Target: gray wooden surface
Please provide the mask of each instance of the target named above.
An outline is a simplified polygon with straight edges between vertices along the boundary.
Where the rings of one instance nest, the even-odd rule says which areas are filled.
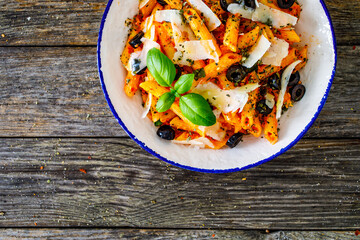
[[[279,231],[270,233],[266,233],[266,231],[252,231],[230,230],[176,230],[154,229],[78,229],[24,229],[6,229],[4,230],[0,230],[0,240],[6,240],[29,239],[40,240],[44,239],[53,240],[95,239],[95,240],[118,239],[160,240],[177,239],[183,240],[194,239],[200,240],[211,239],[246,240],[252,240],[256,239],[261,240],[291,240],[306,239],[327,240],[331,239],[342,240],[352,240],[357,238],[354,232],[339,232],[299,231],[287,231],[289,232]],[[67,234],[64,236],[64,231]]]
[[[110,112],[102,93],[97,74],[96,57],[96,40],[101,16],[106,4],[105,0],[72,1],[56,0],[0,0],[0,232],[0,239],[112,239],[116,238],[149,239],[356,239],[355,230],[360,228],[360,99],[359,95],[360,37],[360,1],[325,0],[333,19],[338,45],[338,69],[329,98],[322,112],[312,128],[298,144],[285,154],[270,162],[253,169],[237,173],[214,175],[191,172],[170,166],[148,154],[127,137]],[[333,232],[329,230],[346,230],[349,232]],[[267,228],[272,233],[266,234]]]

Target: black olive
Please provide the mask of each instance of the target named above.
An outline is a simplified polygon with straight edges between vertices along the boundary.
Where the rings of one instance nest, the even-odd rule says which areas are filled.
[[[130,40],[129,43],[133,48],[137,48],[138,47],[142,44],[141,40],[143,37],[144,36],[144,32],[142,31],[140,31],[137,35]]]
[[[305,94],[306,90],[305,86],[301,84],[299,84],[290,89],[291,99],[296,102],[301,100]]]
[[[171,126],[167,125],[164,125],[162,126],[158,129],[157,134],[160,138],[167,140],[173,140],[175,137],[175,131]]]
[[[167,4],[168,3],[163,0],[157,0],[158,3],[162,6],[166,6]]]
[[[260,94],[261,96],[265,96],[267,94],[267,90],[266,87],[262,86],[260,88]]]
[[[175,64],[176,72],[175,80],[177,80],[181,77],[182,73],[182,69],[179,65]]]
[[[297,73],[292,74],[290,77],[289,81],[288,86],[294,86],[298,84],[300,80],[300,76],[299,72],[295,72]]]
[[[147,68],[146,66],[145,68],[144,68],[136,73],[136,75],[140,75],[144,74]]]
[[[232,135],[229,139],[226,144],[228,147],[233,148],[237,146],[240,142],[242,140],[243,134],[239,133],[235,133],[237,134]]]
[[[240,82],[246,77],[247,73],[245,69],[239,64],[233,64],[227,71],[227,72],[226,76],[228,80],[235,83],[239,83]]]
[[[281,90],[281,84],[280,77],[277,73],[275,74],[274,74],[268,78],[268,85],[274,90]]]
[[[277,0],[278,6],[283,9],[287,9],[291,7],[292,7],[292,6],[295,2],[295,0]]]
[[[256,7],[256,5],[255,0],[245,0],[245,6],[247,6],[247,7],[255,9]]]
[[[223,10],[227,12],[228,10],[227,9],[229,4],[228,4],[226,0],[220,0],[220,5]]]
[[[134,59],[134,62],[132,64],[132,70],[133,74],[140,75],[144,74],[147,68],[148,67],[146,67],[142,69],[140,69],[141,61],[140,59]]]
[[[272,111],[272,109],[266,104],[266,100],[264,99],[265,100],[261,100],[257,103],[256,108],[256,110],[261,114],[266,115],[270,114]]]

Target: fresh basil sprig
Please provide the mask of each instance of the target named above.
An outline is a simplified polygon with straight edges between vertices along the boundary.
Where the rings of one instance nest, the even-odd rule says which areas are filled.
[[[153,47],[147,54],[147,66],[150,72],[157,82],[160,85],[164,87],[170,87],[170,91],[162,95],[158,100],[156,107],[157,112],[164,112],[171,108],[177,96],[179,99],[179,104],[182,114],[195,125],[204,126],[213,126],[216,122],[216,118],[208,102],[199,94],[191,93],[183,95],[191,89],[196,74],[190,74],[182,75],[174,85],[174,87],[172,87],[176,74],[176,70],[175,66],[170,59],[159,50]]]

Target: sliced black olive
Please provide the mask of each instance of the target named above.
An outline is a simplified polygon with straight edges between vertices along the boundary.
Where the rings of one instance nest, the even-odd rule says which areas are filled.
[[[226,76],[228,80],[235,83],[239,83],[240,82],[246,77],[247,73],[245,69],[239,64],[233,64],[227,71],[227,72]]]
[[[294,86],[298,84],[300,80],[300,76],[299,72],[295,72],[297,73],[292,74],[290,77],[289,81],[288,86]]]
[[[295,0],[277,0],[278,6],[283,9],[287,9],[291,7],[292,7],[292,6],[295,2]]]
[[[143,30],[142,32],[141,30],[135,37],[131,39],[129,43],[133,48],[137,48],[138,47],[142,44],[141,39],[143,38],[144,34]]]
[[[220,0],[220,5],[223,10],[227,12],[228,10],[227,9],[229,5],[229,3],[225,0]]]
[[[140,59],[134,59],[133,63],[132,64],[132,70],[133,74],[140,75],[144,74],[147,68],[148,67],[146,67],[142,69],[140,69],[141,61]]]
[[[176,72],[175,80],[177,80],[181,77],[182,73],[182,69],[179,65],[175,64]]]
[[[147,68],[146,66],[145,68],[144,68],[138,72],[137,71],[136,75],[140,75],[144,74]]]
[[[166,6],[167,4],[168,3],[163,0],[157,0],[158,3],[162,6]]]
[[[173,140],[175,137],[175,131],[171,126],[167,125],[164,125],[162,126],[158,129],[157,134],[160,138],[167,140]]]
[[[233,148],[237,146],[240,142],[242,140],[243,134],[239,133],[235,133],[237,134],[232,135],[229,139],[226,144],[228,147]]]
[[[291,99],[296,102],[301,100],[305,94],[306,90],[305,86],[301,84],[299,84],[290,89]]]
[[[274,90],[281,90],[281,84],[280,77],[277,73],[275,74],[274,74],[268,78],[268,85]]]
[[[261,100],[257,103],[256,108],[256,110],[261,114],[266,115],[270,114],[272,111],[272,109],[266,104],[266,100],[264,99],[265,100]]]
[[[134,59],[131,66],[132,66],[132,69],[131,69],[133,73],[136,73],[140,71],[140,68],[141,60],[137,59]]]
[[[256,7],[256,5],[255,0],[245,0],[245,6],[247,6],[247,7],[255,9]]]

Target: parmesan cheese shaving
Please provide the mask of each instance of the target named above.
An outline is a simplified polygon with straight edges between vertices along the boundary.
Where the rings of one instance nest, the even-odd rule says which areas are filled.
[[[298,60],[288,66],[284,71],[281,78],[281,89],[279,93],[278,99],[276,105],[277,109],[276,110],[276,118],[280,120],[284,98],[286,92],[290,77],[293,71],[298,64],[302,62],[301,60]]]
[[[249,52],[249,56],[242,65],[245,67],[250,68],[254,66],[257,62],[257,61],[261,59],[268,50],[270,48],[271,44],[269,40],[263,35],[261,35],[254,46],[253,46]]]
[[[275,37],[269,49],[264,55],[261,60],[262,60],[262,63],[266,65],[281,66],[282,60],[288,55],[289,43],[282,39],[279,39]]]
[[[219,55],[217,54],[215,46],[212,40],[197,40],[193,41],[186,41],[182,43],[180,43],[175,46],[178,51],[174,54],[174,56],[173,61],[178,64],[190,66],[192,65],[193,61],[201,60],[210,59],[214,60],[215,62],[219,62]]]
[[[207,138],[205,137],[200,137],[200,138],[189,140],[185,140],[181,141],[177,140],[172,140],[173,143],[187,145],[191,145],[198,148],[205,148],[207,146],[211,148],[215,148],[214,147],[213,143]]]
[[[148,96],[147,103],[146,101],[145,109],[142,115],[142,118],[146,118],[148,113],[149,113],[152,103],[152,101],[153,97],[151,93],[149,93]]]
[[[194,33],[193,32],[189,26],[183,21],[183,16],[182,16],[180,11],[178,10],[158,10],[155,14],[155,21],[158,22],[170,22],[172,26],[175,44],[179,43],[182,39],[187,38],[191,40],[195,39]]]
[[[295,26],[298,20],[299,19],[289,14],[284,12],[277,9],[271,8],[263,4],[259,3],[259,6],[253,14],[251,19],[254,21],[259,21],[263,23],[268,23],[274,27],[277,28],[282,28],[286,27],[290,25]]]
[[[229,4],[228,9],[229,12],[233,14],[240,14],[242,18],[251,19],[253,14],[255,10],[251,8],[246,7],[244,1],[239,4],[235,3]]]
[[[233,14],[241,14],[242,17],[245,18],[264,23],[269,24],[276,28],[282,28],[286,27],[290,25],[295,26],[298,20],[298,18],[277,9],[272,8],[263,4],[256,2],[257,8],[255,9],[250,8],[246,7],[244,1],[240,3],[233,3],[228,5],[228,11]]]
[[[187,0],[191,6],[201,12],[204,17],[205,17],[205,21],[209,31],[212,31],[219,27],[221,25],[221,21],[220,20],[214,12],[201,0]]]
[[[150,49],[155,48],[160,49],[160,45],[158,43],[146,38],[142,38],[141,40],[143,43],[143,47],[142,51],[138,51],[133,53],[130,55],[129,64],[128,68],[130,69],[133,75],[134,75],[138,72],[143,69],[147,66],[146,59],[147,61],[147,55]]]
[[[205,135],[210,137],[218,141],[224,140],[226,133],[225,131],[221,129],[221,126],[219,122],[215,122],[217,123],[209,127],[199,126],[198,129],[205,133]]]
[[[226,114],[227,113],[237,111],[241,112],[246,104],[248,100],[248,93],[258,88],[260,85],[256,83],[254,84],[250,84],[230,90],[223,90],[213,83],[210,82],[205,84],[200,84],[195,88],[193,89],[192,93],[197,93],[201,95],[210,102],[210,104],[214,106],[219,110]]]
[[[139,9],[141,9],[146,6],[146,4],[151,0],[140,0]]]
[[[265,96],[265,102],[267,106],[271,109],[273,109],[275,105],[275,99],[274,95],[267,93]]]
[[[153,25],[154,17],[154,15],[150,15],[152,16],[147,17],[145,21],[144,26],[143,32],[145,33],[150,30]]]

